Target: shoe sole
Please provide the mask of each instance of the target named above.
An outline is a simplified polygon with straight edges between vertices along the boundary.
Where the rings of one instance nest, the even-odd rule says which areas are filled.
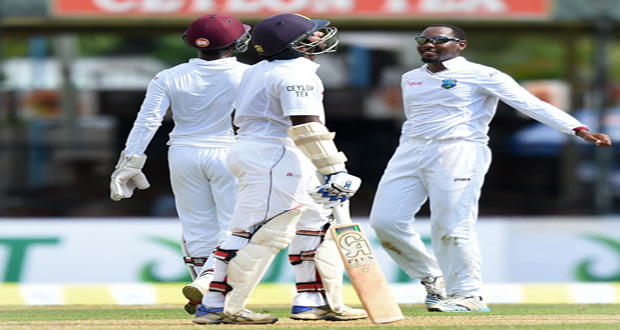
[[[246,322],[239,322],[223,320],[205,320],[203,323],[203,320],[198,320],[194,319],[193,322],[197,324],[271,324],[275,323],[279,320],[277,318],[273,320],[258,321]]]
[[[363,319],[367,318],[367,316],[357,317],[345,317],[332,315],[326,316],[317,316],[301,317],[293,315],[289,317],[294,320],[307,321],[346,321]]]
[[[428,311],[431,312],[438,312],[457,313],[463,313],[482,312],[489,312],[491,311],[489,307],[475,310],[441,310],[438,308],[429,308]]]
[[[190,301],[184,306],[184,310],[191,315],[195,314],[197,307],[202,301],[204,295],[202,291],[194,286],[189,285],[184,287],[183,287],[182,291],[183,295]]]
[[[196,304],[190,303],[188,303],[184,305],[184,309],[187,314],[194,315],[196,312],[198,305]]]

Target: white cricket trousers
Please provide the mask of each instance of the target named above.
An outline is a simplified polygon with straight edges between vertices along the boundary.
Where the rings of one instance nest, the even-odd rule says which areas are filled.
[[[240,138],[233,146],[227,160],[228,168],[238,180],[239,186],[236,205],[230,226],[232,232],[243,232],[254,233],[256,227],[270,218],[300,205],[306,206],[306,210],[302,215],[297,226],[297,231],[307,231],[320,232],[328,222],[331,211],[314,202],[308,190],[321,185],[314,165],[291,141],[278,139],[253,140]],[[296,234],[288,248],[289,256],[297,256],[310,254],[317,249],[322,237]],[[320,281],[314,262],[311,258],[293,266],[296,283],[300,285],[305,283],[310,284]],[[321,292],[297,292],[291,304],[305,306],[322,306],[328,304]],[[248,244],[249,240],[232,234],[220,247],[224,250],[240,250]],[[203,305],[210,307],[223,307],[225,298],[221,293],[211,290],[203,297]],[[217,259],[214,276],[214,282],[225,282],[228,263]]]
[[[306,210],[299,220],[298,229],[305,230],[317,230],[326,223],[330,212],[314,201],[309,194],[310,189],[321,185],[316,173],[316,168],[306,156],[290,141],[277,139],[253,140],[247,138],[238,140],[231,149],[227,162],[229,170],[237,179],[239,183],[239,188],[236,205],[230,225],[233,232],[244,231],[276,215],[301,205],[305,206]]]
[[[491,162],[491,152],[487,145],[483,143],[461,140],[426,142],[409,139],[400,144],[388,164],[379,184],[370,214],[370,223],[383,247],[394,260],[411,278],[418,279],[444,274],[447,294],[460,296],[469,295],[480,295],[482,285],[481,258],[477,237],[474,227],[478,214],[478,203],[485,175]],[[429,254],[414,227],[415,215],[428,198],[430,202],[431,243],[434,255]]]
[[[229,147],[222,147],[206,148],[171,145],[168,154],[171,185],[175,200],[176,208],[182,227],[182,234],[185,241],[188,257],[210,257],[202,268],[204,270],[213,268],[214,260],[211,256],[214,250],[229,234],[228,227],[234,210],[237,187],[237,181],[227,168],[225,162],[229,151]],[[197,274],[200,274],[200,269],[195,269]]]

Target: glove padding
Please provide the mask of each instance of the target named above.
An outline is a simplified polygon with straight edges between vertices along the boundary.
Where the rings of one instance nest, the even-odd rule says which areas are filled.
[[[344,171],[334,173],[326,176],[326,183],[323,185],[310,190],[310,194],[316,203],[323,204],[324,208],[329,209],[345,202],[357,192],[361,184],[361,179],[355,176],[351,175]]]
[[[135,188],[142,189],[146,189],[150,187],[149,183],[141,169],[145,164],[147,156],[143,155],[133,155],[128,157],[123,150],[114,171],[111,176],[110,189],[110,198],[115,201],[119,201],[122,199],[131,197]]]

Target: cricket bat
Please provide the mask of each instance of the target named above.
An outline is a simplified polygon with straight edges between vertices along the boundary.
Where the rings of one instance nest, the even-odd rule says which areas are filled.
[[[404,319],[402,312],[396,301],[387,281],[380,268],[378,262],[360,225],[351,221],[348,201],[333,208],[333,214],[337,224],[331,227],[331,233],[343,261],[345,269],[358,296],[373,323],[389,323]]]

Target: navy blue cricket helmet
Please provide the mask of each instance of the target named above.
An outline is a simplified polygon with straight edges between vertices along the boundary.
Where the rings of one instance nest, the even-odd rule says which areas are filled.
[[[302,15],[289,13],[275,15],[262,20],[254,26],[252,34],[252,42],[256,50],[261,56],[266,57],[272,56],[290,49],[305,55],[316,55],[334,51],[339,41],[335,37],[337,32],[337,28],[328,26],[331,22],[321,19],[311,19]],[[308,37],[312,36],[315,32],[325,28],[325,34],[317,40],[309,41]]]

